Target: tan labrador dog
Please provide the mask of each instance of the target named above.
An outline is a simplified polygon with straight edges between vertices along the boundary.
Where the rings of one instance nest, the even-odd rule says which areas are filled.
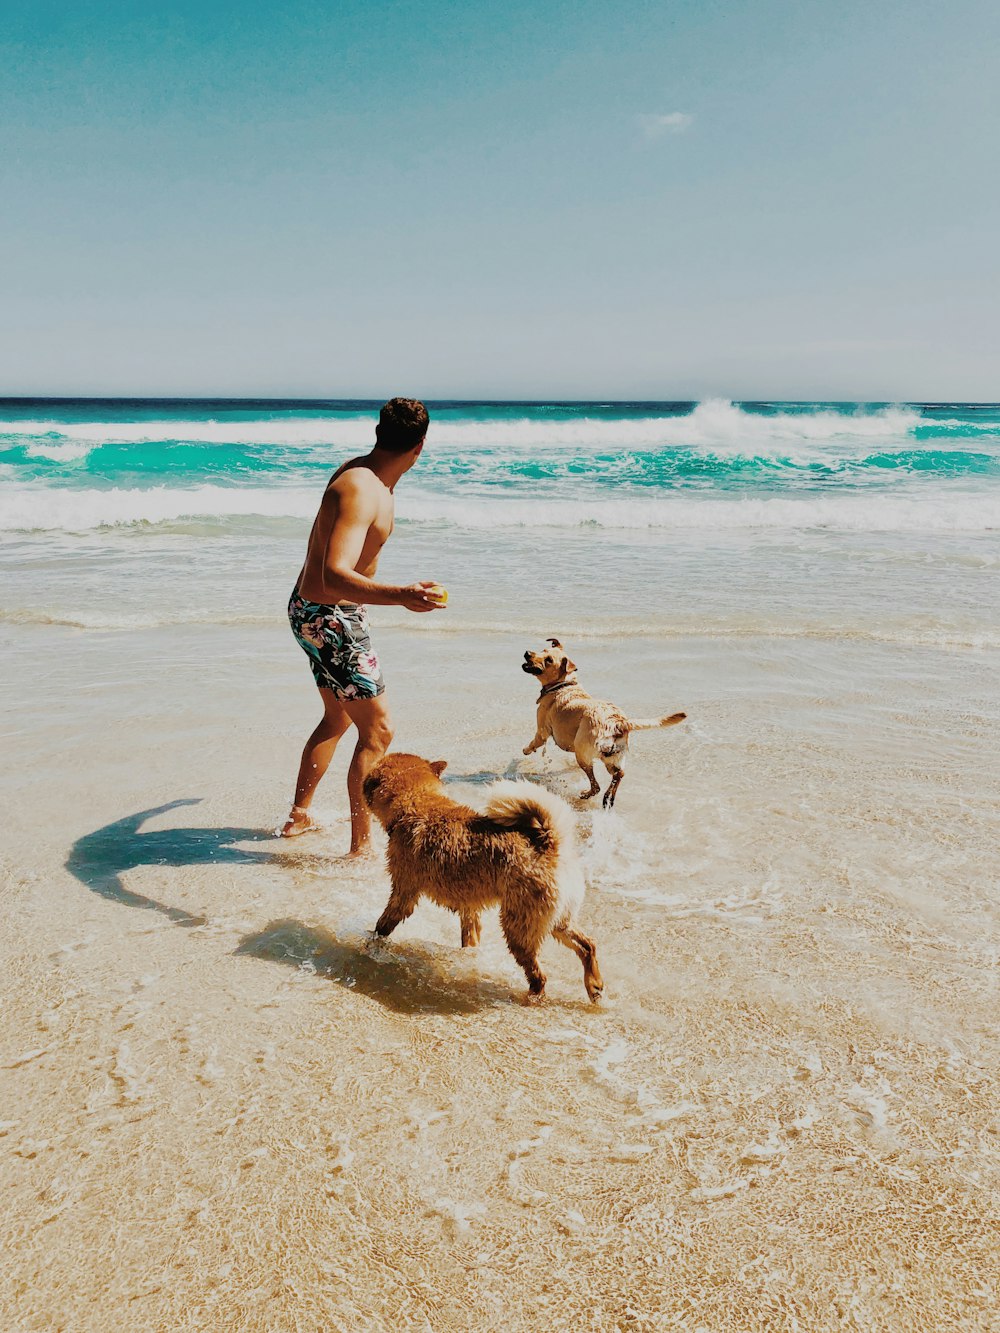
[[[557,639],[547,639],[548,648],[539,653],[525,651],[521,670],[538,678],[542,689],[537,702],[536,735],[523,752],[526,756],[543,747],[550,736],[561,750],[572,752],[591,785],[580,795],[587,800],[601,790],[594,774],[594,763],[599,758],[612,778],[604,794],[603,805],[612,808],[623,776],[623,767],[631,731],[672,726],[684,721],[687,714],[680,712],[657,719],[633,720],[613,704],[593,699],[579,684],[576,677],[577,668]]]
[[[450,799],[440,778],[446,761],[429,762],[410,753],[385,756],[363,781],[364,798],[388,834],[388,864],[392,885],[390,898],[374,930],[385,937],[413,913],[422,895],[460,915],[463,948],[479,943],[481,912],[499,905],[501,927],[512,955],[526,973],[529,1003],[543,999],[546,979],[537,959],[541,945],[549,934],[577,954],[583,964],[585,989],[594,1003],[601,997],[603,985],[593,941],[575,929],[573,918],[584,895],[584,877],[576,854],[575,821],[571,809],[560,797],[529,782],[498,781],[490,787],[484,813]]]

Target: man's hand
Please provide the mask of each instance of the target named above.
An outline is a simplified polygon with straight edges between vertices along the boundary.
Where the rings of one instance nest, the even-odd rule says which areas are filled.
[[[412,612],[426,612],[443,608],[443,603],[432,595],[432,590],[439,586],[433,581],[421,581],[405,587],[401,590],[399,604]]]

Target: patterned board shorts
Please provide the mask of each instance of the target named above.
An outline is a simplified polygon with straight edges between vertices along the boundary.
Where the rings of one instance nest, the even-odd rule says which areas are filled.
[[[294,636],[307,655],[317,686],[331,690],[336,698],[347,700],[373,698],[384,692],[385,685],[377,655],[372,647],[366,606],[347,603],[329,605],[313,603],[302,598],[296,586],[289,601],[288,616]]]

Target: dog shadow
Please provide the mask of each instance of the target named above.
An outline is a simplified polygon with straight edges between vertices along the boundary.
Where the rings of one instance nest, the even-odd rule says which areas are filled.
[[[494,770],[478,770],[471,772],[455,772],[446,769],[441,778],[445,784],[489,785],[501,780],[518,780],[531,782],[540,785],[547,785],[546,780],[573,771],[576,765],[569,763],[559,764],[558,758],[545,754],[539,759],[533,761],[520,753],[511,758],[502,772]]]
[[[467,785],[486,786],[496,782],[503,776],[494,771],[481,770],[476,772],[464,773],[451,773],[447,771],[442,775],[442,781],[448,785]]]
[[[441,778],[444,784],[482,786],[488,786],[502,779],[522,781],[542,787],[565,800],[578,812],[586,812],[594,809],[592,798],[584,797],[577,787],[577,779],[583,780],[583,776],[577,765],[570,761],[560,763],[558,758],[545,756],[537,767],[527,767],[523,757],[519,756],[510,761],[503,773],[487,770],[463,773],[445,771]]]
[[[144,864],[175,867],[212,864],[262,864],[276,859],[273,852],[250,850],[234,846],[236,842],[261,841],[273,835],[260,829],[240,827],[187,827],[141,832],[145,820],[172,810],[199,803],[199,797],[176,800],[140,811],[108,824],[75,840],[65,863],[66,869],[90,890],[109,900],[131,907],[157,912],[181,927],[193,928],[205,925],[207,918],[126,889],[121,875]]]
[[[441,780],[446,784],[465,784],[481,786],[487,786],[503,779],[515,779],[528,775],[520,773],[517,759],[512,759],[502,773],[495,770],[480,770],[462,773],[445,770]]]
[[[388,944],[369,936],[337,935],[326,928],[308,925],[292,918],[273,921],[259,931],[244,936],[233,953],[248,956],[311,972],[374,1000],[396,1013],[408,1015],[432,1012],[443,1014],[467,1014],[514,1001],[511,986],[455,970],[444,950],[439,955],[410,941]]]

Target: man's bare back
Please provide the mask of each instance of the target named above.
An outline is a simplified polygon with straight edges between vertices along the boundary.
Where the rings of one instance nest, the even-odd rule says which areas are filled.
[[[423,447],[428,413],[415,400],[393,399],[381,411],[374,450],[339,467],[328,484],[308,539],[306,556],[288,607],[293,634],[307,655],[324,705],[324,717],[307,742],[302,756],[293,806],[281,834],[291,837],[316,827],[308,810],[340,738],[353,724],[360,734],[348,775],[352,828],[351,854],[367,849],[371,819],[360,790],[365,775],[386,750],[392,735],[380,663],[370,640],[367,605],[399,605],[417,613],[442,609],[432,580],[394,586],[377,582],[375,577],[382,548],[394,530],[394,486],[415,463]]]

